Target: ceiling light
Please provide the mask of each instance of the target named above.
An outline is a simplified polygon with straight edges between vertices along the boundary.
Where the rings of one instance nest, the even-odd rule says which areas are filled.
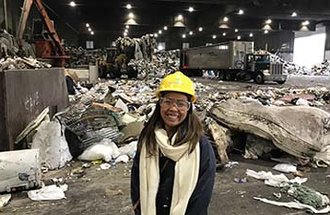
[[[135,17],[133,13],[129,13],[128,16],[129,19],[134,19],[134,17]]]
[[[156,33],[154,33],[154,37],[156,37],[157,39],[158,35],[157,33]]]
[[[224,22],[228,22],[229,18],[228,17],[224,17],[223,20]]]
[[[226,36],[226,33],[225,32],[221,35]]]
[[[233,30],[237,33],[238,31],[238,29]]]
[[[125,29],[124,32],[128,33],[128,29]]]
[[[89,32],[92,34],[90,35],[94,35],[94,32],[93,31]]]
[[[304,31],[305,32],[310,31],[308,27],[307,26],[303,26],[298,30],[300,31]]]
[[[75,7],[76,5],[77,4],[73,1],[72,1],[68,4],[72,7]]]
[[[123,35],[124,35],[125,38],[127,35],[127,33],[125,31]]]
[[[254,36],[252,32],[251,34],[250,32],[249,37],[253,37]]]
[[[182,34],[182,38],[186,38],[186,34]]]
[[[131,19],[127,20],[125,24],[128,25],[137,25],[137,21],[136,23],[135,19]]]
[[[162,30],[160,30],[159,29],[158,34],[162,34]]]
[[[163,29],[165,30],[168,30],[168,27],[166,26],[165,25]]]
[[[193,31],[191,31],[190,30],[189,35],[193,35]]]
[[[241,36],[237,36],[237,40],[241,40]]]
[[[89,26],[88,31],[90,31],[91,33],[92,30]]]
[[[188,11],[191,12],[195,11],[194,10],[194,8],[193,7],[189,7]]]
[[[244,14],[244,10],[240,9],[239,9],[238,13],[239,15],[243,15]]]
[[[216,39],[217,37],[218,36],[214,35],[213,34],[212,39]]]
[[[295,12],[294,12],[290,15],[293,17],[297,17],[298,14]]]
[[[131,9],[132,8],[131,4],[127,4],[126,7],[127,9]]]
[[[301,23],[303,24],[301,25],[306,26],[310,24],[311,23],[307,20]]]
[[[86,27],[89,28],[90,27],[89,23],[86,23]]]
[[[266,30],[272,30],[272,27],[268,24],[267,24],[261,29]]]
[[[202,26],[201,28],[200,26],[198,29],[199,32],[202,32],[203,30]]]
[[[267,24],[271,24],[272,22],[272,20],[270,19],[268,19],[264,22]]]
[[[129,25],[126,25],[125,28],[128,29],[129,29]]]
[[[229,29],[229,26],[225,23],[221,23],[223,24],[220,24],[219,28],[225,29]]]
[[[269,32],[269,30],[266,30],[265,29],[264,34],[268,34]]]
[[[185,27],[184,20],[184,18],[181,14],[177,16],[174,18],[174,27]]]

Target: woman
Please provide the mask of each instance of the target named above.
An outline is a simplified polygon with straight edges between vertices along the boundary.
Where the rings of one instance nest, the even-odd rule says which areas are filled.
[[[157,93],[158,101],[154,112],[150,119],[146,124],[140,135],[137,153],[133,161],[131,180],[131,195],[134,211],[136,215],[206,215],[212,192],[214,183],[215,171],[215,157],[211,145],[203,135],[202,125],[198,118],[192,110],[192,103],[196,100],[193,82],[181,72],[177,72],[167,76],[161,82]]]

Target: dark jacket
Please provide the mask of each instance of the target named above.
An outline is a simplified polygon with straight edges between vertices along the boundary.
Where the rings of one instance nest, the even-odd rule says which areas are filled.
[[[207,211],[210,201],[213,188],[216,169],[216,162],[214,152],[211,145],[206,137],[202,137],[200,141],[200,165],[199,176],[197,184],[190,198],[185,215],[208,215]],[[161,156],[159,161],[160,177],[160,181],[156,202],[157,215],[170,215],[170,210],[173,187],[175,162],[166,157]],[[137,153],[134,159],[132,168],[131,177],[131,197],[133,205],[140,200],[139,189],[139,153]],[[135,211],[135,215],[141,215],[140,209],[140,205],[138,205]],[[162,173],[161,170],[166,162],[167,159],[168,161]]]

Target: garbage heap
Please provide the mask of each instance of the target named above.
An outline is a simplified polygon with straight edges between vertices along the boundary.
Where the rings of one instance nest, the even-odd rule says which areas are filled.
[[[165,75],[175,71],[179,70],[180,62],[180,50],[172,50],[168,51],[160,51],[155,53],[152,58],[152,61],[147,61],[143,59],[138,60],[132,59],[128,64],[128,65],[133,67],[136,71],[137,70],[140,77],[144,78],[147,76],[153,76],[162,77]]]
[[[70,68],[74,68],[87,66],[90,64],[96,65],[95,64],[100,60],[98,59],[102,59],[106,58],[106,51],[101,49],[99,49],[87,50],[81,47],[70,46],[66,46],[65,49],[65,53],[71,57],[67,60],[66,65],[66,67]]]
[[[213,145],[220,165],[229,164],[229,159],[227,153],[234,149],[238,149],[246,159],[257,159],[263,157],[271,157],[273,151],[280,152],[286,156],[291,155],[298,165],[312,164],[318,167],[330,165],[330,142],[329,138],[330,114],[325,110],[329,110],[330,98],[330,91],[323,87],[313,87],[305,89],[260,87],[253,89],[237,91],[228,90],[224,85],[220,91],[214,86],[196,82],[196,88],[198,99],[194,109],[204,123],[205,131]],[[89,90],[85,90],[75,96],[71,96],[71,106],[66,110],[57,114],[50,120],[45,113],[29,125],[20,139],[29,140],[32,149],[31,154],[39,153],[43,170],[62,168],[69,161],[74,158],[86,161],[104,160],[99,168],[107,168],[120,162],[127,162],[135,156],[138,138],[144,124],[150,117],[157,101],[155,93],[160,81],[158,77],[145,80],[111,80],[97,84]],[[18,182],[16,171],[12,179],[6,182],[0,189],[6,189],[17,186]],[[28,188],[40,182],[40,173],[36,178],[30,177],[24,182]],[[21,178],[37,169],[18,165],[22,168],[19,173]],[[25,157],[30,155],[24,152]],[[18,169],[13,168],[9,171]]]
[[[310,69],[304,66],[300,66],[295,64],[292,62],[290,62],[286,61],[279,56],[275,54],[269,53],[271,57],[271,61],[284,64],[283,65],[284,70],[287,74],[300,75],[320,76],[329,76],[330,74],[330,69],[329,62],[326,60],[319,64],[317,64],[311,67]]]
[[[19,50],[17,41],[13,36],[4,30],[0,32],[0,70],[26,69],[50,68],[51,66],[50,64],[39,61],[35,59],[35,55],[30,44],[23,42],[22,50]]]
[[[157,100],[154,93],[159,85],[160,79],[156,77],[144,80],[124,80],[116,81],[112,80],[96,84],[91,90],[85,89],[76,95],[69,97],[72,104],[69,109],[64,112],[58,114],[57,117],[65,129],[64,133],[73,157],[79,157],[84,151],[97,143],[104,141],[111,142],[117,147],[126,145],[132,141],[136,141],[145,121],[147,120]],[[329,110],[330,98],[330,93],[328,89],[323,87],[313,87],[305,89],[260,87],[255,89],[240,91],[218,90],[213,86],[206,86],[200,83],[196,83],[196,90],[199,97],[198,101],[195,105],[195,109],[199,114],[205,123],[205,128],[208,128],[208,133],[212,140],[216,139],[210,129],[212,119],[218,124],[222,126],[226,134],[221,142],[228,144],[225,148],[223,145],[218,153],[226,158],[232,136],[228,136],[231,130],[235,133],[239,131],[252,136],[239,143],[245,147],[248,141],[262,138],[269,142],[272,148],[279,148],[285,152],[297,157],[303,154],[305,148],[302,146],[302,152],[296,153],[292,152],[294,149],[288,145],[284,147],[278,147],[270,135],[265,135],[266,131],[261,132],[262,128],[267,128],[267,125],[276,125],[281,124],[273,119],[281,119],[280,116],[269,119],[262,116],[257,116],[262,110],[274,112],[270,107],[279,107],[282,111],[280,115],[286,116],[286,112],[290,113],[291,107],[297,107],[296,113],[301,113],[301,118],[299,115],[289,114],[299,119],[288,128],[299,128],[298,123],[308,127],[300,129],[308,130],[310,125],[314,128],[311,123],[305,123],[303,117],[307,117],[308,113],[313,113],[314,109],[323,114],[325,110]],[[233,124],[226,121],[229,117],[220,118],[212,112],[218,104],[223,104],[232,100],[245,100],[242,104],[225,109],[226,111],[230,110],[236,118],[233,117],[235,122],[240,122],[244,119],[242,117],[250,114],[250,118],[246,121],[253,121],[255,125],[262,124],[260,128],[248,131],[243,129],[236,124]],[[245,114],[232,107],[244,107],[244,103],[253,102],[258,104],[256,110],[261,110],[256,113],[249,111]],[[306,153],[309,155],[303,159],[309,159],[310,163],[318,160],[317,166],[324,164],[329,165],[327,158],[317,160],[313,153]],[[325,123],[319,126],[327,127],[327,118],[314,119],[317,114],[311,115],[310,119]],[[250,152],[246,152],[246,158],[258,158],[262,155]],[[326,150],[321,146],[310,146],[309,148],[317,147],[313,150],[319,151]],[[222,163],[228,162],[228,159],[220,159]],[[293,138],[298,138],[299,135],[295,134]],[[246,150],[253,148],[251,144]],[[269,123],[261,124],[265,121]],[[118,155],[112,157],[116,159]],[[308,141],[308,144],[314,144]],[[277,134],[274,136],[281,136]]]
[[[216,143],[220,161],[224,164],[228,162],[227,151],[236,146],[244,152],[244,157],[251,159],[257,159],[265,155],[270,155],[271,151],[280,149],[283,152],[317,166],[328,166],[330,163],[330,140],[327,135],[327,131],[329,115],[329,90],[324,87],[312,87],[305,89],[283,88],[280,89],[267,87],[249,91],[237,91],[209,93],[212,88],[201,85],[197,88],[203,96],[197,105],[197,109],[204,110],[206,116],[206,127]],[[236,139],[235,136],[240,136],[239,141],[235,143]]]
[[[143,79],[149,76],[154,76],[163,77],[164,75],[179,69],[179,56],[180,52],[179,50],[163,51],[155,52],[157,44],[155,38],[151,35],[147,34],[139,38],[131,38],[127,37],[121,38],[121,37],[116,40],[116,46],[118,54],[124,54],[126,58],[128,63],[127,65],[137,71],[139,79]]]

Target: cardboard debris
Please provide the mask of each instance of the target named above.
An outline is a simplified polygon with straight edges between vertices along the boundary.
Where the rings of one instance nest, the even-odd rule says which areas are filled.
[[[107,103],[99,103],[93,102],[92,105],[92,107],[97,108],[101,108],[110,110],[114,112],[118,112],[122,111],[122,109],[115,107]]]
[[[121,142],[124,142],[129,139],[138,139],[139,136],[144,126],[144,122],[142,121],[135,121],[137,122],[132,122],[126,125],[121,131],[123,134],[123,138],[122,136]]]

